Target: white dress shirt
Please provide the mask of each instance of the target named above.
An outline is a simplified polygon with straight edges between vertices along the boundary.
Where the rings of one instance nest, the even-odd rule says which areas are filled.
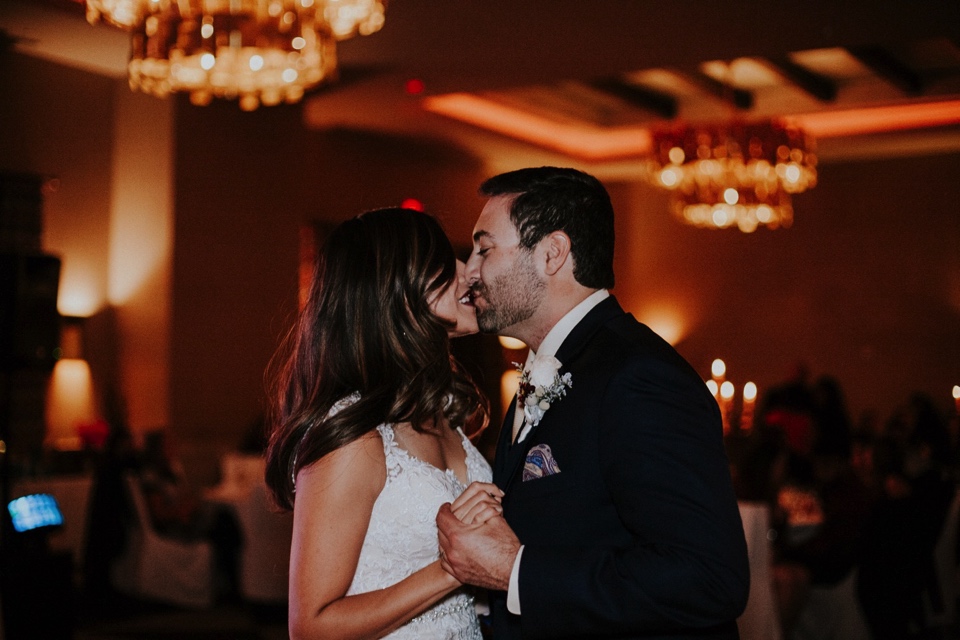
[[[546,355],[555,356],[558,349],[576,325],[598,304],[610,295],[607,289],[599,289],[582,301],[561,318],[551,329],[545,337],[538,352],[529,351],[524,367],[526,371],[537,355]],[[519,572],[520,562],[524,547],[521,545],[512,567],[507,595],[507,607],[509,612],[520,615],[519,583]],[[517,435],[523,420],[524,413],[521,407],[516,407],[515,411],[513,429],[514,440],[518,442],[523,440],[531,428],[529,423],[523,426],[522,431]]]

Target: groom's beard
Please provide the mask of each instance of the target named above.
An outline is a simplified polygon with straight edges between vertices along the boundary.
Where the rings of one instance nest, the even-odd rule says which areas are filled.
[[[489,285],[485,282],[474,286],[474,292],[482,298],[484,308],[477,307],[477,320],[480,332],[498,334],[508,328],[526,320],[533,316],[542,301],[546,287],[545,283],[539,278],[532,262],[532,255],[518,260],[514,271],[496,277]]]

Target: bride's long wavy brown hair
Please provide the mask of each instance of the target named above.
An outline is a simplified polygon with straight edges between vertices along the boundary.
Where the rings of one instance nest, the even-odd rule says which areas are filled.
[[[487,405],[482,395],[451,354],[447,331],[451,324],[431,311],[429,300],[457,283],[456,254],[437,220],[417,211],[397,208],[369,211],[339,225],[328,238],[318,260],[307,302],[275,355],[268,372],[271,405],[266,480],[276,504],[283,509],[293,509],[296,472],[376,428],[380,424],[409,422],[417,430],[443,421],[475,435],[487,425]],[[360,399],[333,415],[328,415],[335,402],[356,393]]]

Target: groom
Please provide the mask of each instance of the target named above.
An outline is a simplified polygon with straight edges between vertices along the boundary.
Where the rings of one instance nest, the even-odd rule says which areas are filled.
[[[517,401],[507,413],[497,449],[493,481],[504,491],[503,516],[479,525],[464,525],[445,504],[437,515],[443,566],[462,581],[491,589],[494,638],[738,638],[736,619],[745,607],[749,583],[745,541],[724,449],[718,406],[697,374],[669,344],[625,312],[607,290],[613,286],[614,215],[607,191],[596,178],[572,169],[542,167],[509,172],[487,180],[479,189],[488,199],[476,224],[467,270],[481,331],[516,337],[531,347]]]

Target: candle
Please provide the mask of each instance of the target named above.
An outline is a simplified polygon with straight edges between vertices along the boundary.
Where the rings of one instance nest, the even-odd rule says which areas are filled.
[[[724,434],[729,433],[730,427],[730,416],[733,402],[734,390],[734,385],[729,381],[724,381],[720,387],[720,405],[723,430]]]
[[[723,381],[725,376],[726,367],[724,362],[720,359],[715,359],[711,365],[711,372],[714,380],[718,381],[718,383]]]
[[[743,391],[743,404],[740,423],[741,430],[748,433],[752,428],[754,410],[757,393],[757,388],[755,383],[751,382],[747,382],[744,386]]]
[[[957,415],[960,415],[960,385],[954,385],[952,389],[952,395],[954,399],[955,407],[955,411]]]

